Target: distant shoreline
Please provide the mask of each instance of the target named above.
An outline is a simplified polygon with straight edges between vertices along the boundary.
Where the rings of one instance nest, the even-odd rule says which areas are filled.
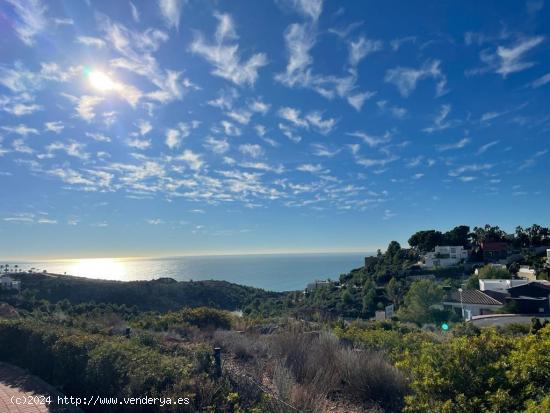
[[[9,258],[0,258],[0,262],[10,264],[44,262],[63,262],[83,260],[91,260],[112,259],[124,261],[125,260],[158,260],[184,258],[215,258],[259,256],[295,256],[336,255],[350,255],[363,254],[366,256],[376,255],[376,251],[368,251],[358,250],[356,251],[331,251],[321,252],[317,251],[309,252],[257,252],[247,253],[216,253],[172,255],[152,256],[123,256],[119,257],[113,256],[82,257],[62,258]]]

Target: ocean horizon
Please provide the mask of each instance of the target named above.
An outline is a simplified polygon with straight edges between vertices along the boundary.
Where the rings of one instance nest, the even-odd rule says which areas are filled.
[[[168,277],[180,281],[221,280],[272,291],[302,290],[309,283],[316,280],[338,279],[340,275],[362,266],[364,262],[364,257],[373,253],[311,253],[269,254],[217,255],[206,255],[148,258],[133,257],[127,258],[90,258],[82,259],[1,261],[12,266],[16,265],[24,271],[33,268],[40,273],[45,270],[49,273],[60,274],[97,279],[124,281],[141,281]]]

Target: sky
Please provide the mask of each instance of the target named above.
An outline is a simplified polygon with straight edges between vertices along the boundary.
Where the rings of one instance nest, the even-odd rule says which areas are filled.
[[[124,1],[79,1],[5,0],[0,7],[0,258],[51,258],[178,255],[270,252],[375,251],[394,239],[404,244],[416,230],[491,223],[512,232],[516,225],[550,224],[550,10],[544,1],[377,1],[345,2],[313,0],[204,1],[192,0]]]

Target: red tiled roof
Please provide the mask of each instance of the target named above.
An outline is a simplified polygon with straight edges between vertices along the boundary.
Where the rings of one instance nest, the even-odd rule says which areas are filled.
[[[502,251],[508,249],[508,243],[504,242],[483,242],[485,243],[481,243],[481,249],[485,252],[497,252]]]

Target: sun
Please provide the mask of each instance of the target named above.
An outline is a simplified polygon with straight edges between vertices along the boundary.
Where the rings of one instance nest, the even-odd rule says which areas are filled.
[[[88,79],[92,87],[100,91],[108,91],[113,90],[118,88],[118,84],[106,74],[100,71],[93,70],[88,73]]]

